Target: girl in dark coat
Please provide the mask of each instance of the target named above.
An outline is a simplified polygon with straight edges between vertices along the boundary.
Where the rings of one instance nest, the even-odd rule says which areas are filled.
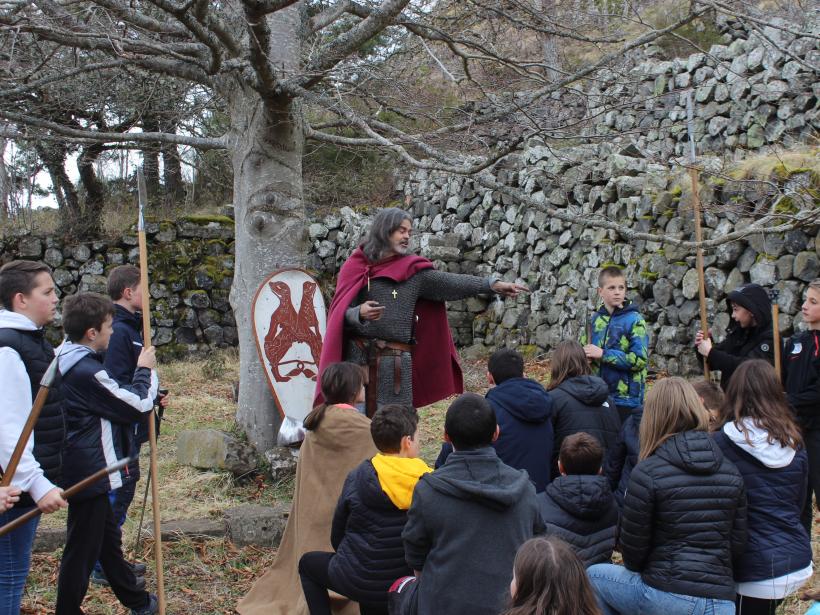
[[[589,567],[588,573],[605,614],[661,613],[672,615],[709,612],[718,615],[733,615],[735,592],[732,563],[742,552],[745,543],[746,507],[743,479],[733,464],[728,461],[708,433],[708,414],[691,385],[682,379],[673,377],[658,381],[647,395],[640,430],[641,449],[638,463],[633,470],[625,497],[620,526],[620,545],[625,565],[600,564]]]
[[[557,461],[562,442],[568,436],[581,432],[587,433],[595,437],[604,448],[605,459],[616,441],[621,427],[621,422],[615,404],[609,396],[609,389],[605,381],[598,377],[591,375],[590,367],[582,346],[577,342],[568,340],[560,343],[552,353],[551,362],[551,376],[549,389],[553,402],[553,416],[554,440],[552,452],[552,478],[559,476]]]
[[[761,360],[743,362],[733,375],[721,413],[722,429],[715,434],[715,440],[728,458],[737,466],[745,481],[748,506],[748,543],[734,571],[737,595],[737,615],[774,615],[776,609],[786,596],[794,592],[812,576],[812,553],[809,534],[800,522],[806,491],[808,460],[799,429],[794,419],[772,366]]]

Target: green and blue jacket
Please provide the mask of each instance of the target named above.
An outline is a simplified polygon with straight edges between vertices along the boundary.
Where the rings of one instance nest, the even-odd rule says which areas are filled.
[[[645,394],[648,358],[648,348],[649,338],[645,320],[633,303],[627,303],[622,307],[617,309],[610,315],[604,305],[591,316],[589,329],[592,339],[587,339],[587,330],[581,331],[581,344],[591,343],[603,349],[603,357],[592,364],[593,372],[606,382],[616,405],[631,408],[642,406]]]

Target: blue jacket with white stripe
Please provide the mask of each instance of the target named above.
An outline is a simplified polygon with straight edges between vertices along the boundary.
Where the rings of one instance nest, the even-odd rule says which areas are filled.
[[[59,367],[63,378],[64,408],[66,435],[63,452],[63,485],[67,487],[106,467],[133,452],[132,443],[124,430],[114,426],[126,426],[145,419],[150,414],[157,391],[157,380],[155,374],[147,368],[137,368],[129,385],[121,386],[105,371],[100,354],[85,346],[66,342],[59,355]],[[99,481],[76,496],[75,500],[89,499],[122,486],[122,473],[112,473],[108,479]]]

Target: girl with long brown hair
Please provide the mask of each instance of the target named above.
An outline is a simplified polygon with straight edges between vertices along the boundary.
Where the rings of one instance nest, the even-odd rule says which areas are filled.
[[[363,401],[365,376],[361,366],[348,362],[339,362],[327,366],[320,375],[320,387],[326,403],[316,407],[306,418],[304,424],[307,433],[299,454],[292,507],[276,559],[271,568],[259,579],[237,607],[237,611],[243,615],[308,615],[308,610],[298,572],[298,561],[308,551],[333,551],[330,540],[333,515],[347,475],[362,462],[373,457],[377,451],[370,432],[371,420],[355,408],[354,404]]]
[[[640,429],[639,461],[632,472],[624,500],[620,525],[620,546],[625,566],[598,564],[586,569],[605,615],[641,613],[735,615],[732,561],[744,545],[746,508],[743,480],[737,469],[725,457],[708,432],[709,417],[692,385],[678,377],[659,380],[647,394]]]
[[[748,541],[734,569],[737,596],[736,603],[738,615],[774,615],[776,609],[786,596],[794,592],[812,576],[812,554],[809,534],[800,522],[805,497],[808,459],[797,424],[772,366],[764,360],[750,360],[741,364],[732,376],[721,412],[722,427],[715,435],[715,440],[727,458],[733,462],[743,476],[747,493],[748,511],[747,515]]]
[[[502,615],[602,615],[583,565],[573,550],[563,541],[553,536],[531,538],[519,548],[514,561],[513,577],[510,587],[511,598],[509,607]]]
[[[585,432],[595,437],[604,448],[606,457],[617,440],[621,425],[617,410],[604,380],[591,374],[590,367],[582,346],[577,341],[567,340],[558,344],[551,356],[551,377],[549,389],[553,402],[553,417],[554,437],[552,453],[552,479],[559,475],[557,464],[561,444],[565,438],[576,433]]]

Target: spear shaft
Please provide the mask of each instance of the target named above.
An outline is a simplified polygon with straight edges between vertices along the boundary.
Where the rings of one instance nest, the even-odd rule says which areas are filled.
[[[158,483],[157,441],[156,432],[156,422],[152,412],[148,421],[150,452],[150,475],[154,478],[151,482],[153,522],[155,539],[154,547],[159,615],[165,615],[165,598],[160,509]],[[137,173],[139,197],[139,211],[138,236],[140,271],[140,282],[142,298],[143,344],[146,349],[152,346],[150,322],[150,300],[148,272],[147,247],[144,218],[144,209],[147,202],[147,189],[141,168]]]
[[[692,188],[692,199],[695,230],[695,238],[699,245],[696,251],[696,265],[698,277],[699,302],[701,327],[704,337],[709,337],[709,332],[707,312],[703,250],[700,246],[702,239],[701,216],[701,206],[699,194],[699,187],[698,170],[696,166],[696,154],[695,149],[693,107],[692,91],[687,92],[687,128],[690,146],[689,160],[690,164],[689,171]],[[710,370],[705,356],[703,362],[704,379],[710,380]]]
[[[120,471],[123,468],[130,462],[130,458],[126,457],[109,466],[98,471],[63,491],[62,495],[64,499],[70,498],[83,490],[92,484],[98,481],[112,473]],[[26,523],[42,513],[37,507],[0,528],[0,536],[12,531]]]

